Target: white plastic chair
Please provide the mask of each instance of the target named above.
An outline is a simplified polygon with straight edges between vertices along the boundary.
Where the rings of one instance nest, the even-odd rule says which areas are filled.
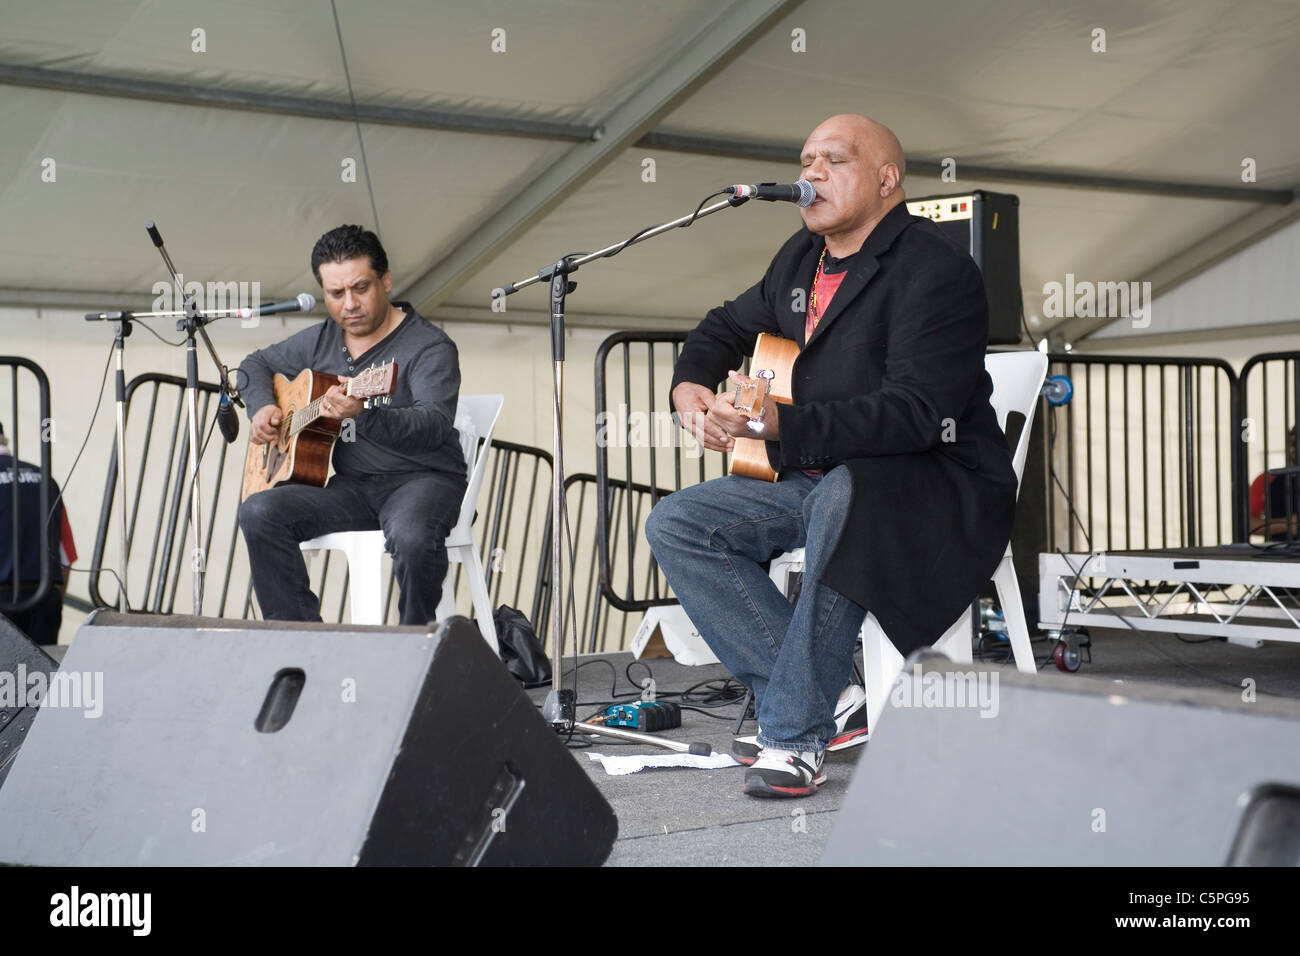
[[[494,652],[499,653],[492,608],[487,589],[482,560],[472,534],[474,512],[485,471],[492,434],[504,403],[502,394],[460,395],[455,419],[469,476],[458,519],[445,541],[449,564],[436,614],[440,622],[453,614],[455,605],[454,580],[451,564],[465,564],[475,614],[482,635]],[[352,623],[357,624],[382,624],[384,616],[382,560],[385,551],[383,530],[330,533],[301,543],[301,551],[338,550],[346,554],[349,570],[349,597]]]
[[[1037,350],[988,354],[984,362],[993,384],[991,400],[999,425],[1005,432],[1010,411],[1021,412],[1025,419],[1012,460],[1017,482],[1017,496],[1027,454],[1032,425],[1048,363],[1047,356]],[[887,637],[874,615],[868,611],[861,631],[869,726],[873,731],[884,708],[889,691],[904,665],[904,659]],[[1035,674],[1036,669],[1018,583],[1013,564],[1011,548],[1010,543],[992,577],[1003,610],[1017,670]],[[933,647],[957,663],[972,663],[970,613],[964,612]],[[784,594],[788,575],[803,568],[804,550],[798,549],[779,556],[770,563],[770,577]]]

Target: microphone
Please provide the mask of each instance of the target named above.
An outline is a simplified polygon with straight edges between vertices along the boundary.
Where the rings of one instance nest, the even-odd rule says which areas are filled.
[[[309,312],[314,308],[316,303],[313,296],[303,292],[295,298],[254,309],[246,308],[215,310],[205,313],[211,319],[226,317],[247,318],[284,312],[302,311]],[[89,313],[85,314],[86,321],[116,321],[135,318],[159,318],[184,317],[188,314],[184,311],[170,311],[136,312],[126,311]]]
[[[311,294],[301,293],[294,299],[283,301],[255,309],[241,309],[235,310],[230,313],[233,317],[240,318],[269,315],[285,312],[293,312],[297,311],[310,312],[315,306],[315,299]]]
[[[722,192],[744,198],[752,198],[768,201],[782,201],[793,202],[802,208],[811,205],[817,197],[814,186],[806,180],[801,179],[795,183],[780,185],[772,183],[762,183],[754,185],[735,185],[726,187]]]
[[[239,430],[238,415],[224,387],[221,391],[216,417],[217,426],[228,444],[232,444],[236,441]]]

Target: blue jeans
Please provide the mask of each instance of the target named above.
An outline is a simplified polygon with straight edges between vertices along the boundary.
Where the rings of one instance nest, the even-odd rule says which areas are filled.
[[[774,483],[734,476],[723,477],[678,491],[660,501],[647,519],[646,532],[656,559],[690,619],[724,666],[755,693],[760,746],[807,752],[824,750],[834,734],[834,707],[851,674],[855,641],[867,611],[820,581],[843,527],[853,492],[848,468],[842,465],[819,477],[790,472]],[[778,554],[801,547],[806,548],[801,593],[793,606],[772,582],[762,565]]]
[[[332,532],[383,529],[386,549],[392,554],[399,587],[400,622],[405,625],[424,625],[434,620],[448,566],[444,540],[457,519],[466,485],[464,479],[433,472],[356,477],[334,475],[325,487],[288,483],[251,495],[241,504],[237,518],[248,548],[252,578],[264,620],[320,621],[319,599],[311,592],[306,565],[298,543]]]

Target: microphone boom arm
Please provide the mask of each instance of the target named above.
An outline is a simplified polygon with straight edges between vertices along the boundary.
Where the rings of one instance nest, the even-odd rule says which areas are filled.
[[[629,240],[616,243],[595,252],[576,257],[566,257],[567,272],[572,273],[588,262],[615,254],[628,246],[647,240],[675,228],[686,226],[695,220],[712,214],[723,209],[738,206],[748,201],[748,197],[734,196],[677,219],[646,229]],[[512,294],[539,282],[552,280],[556,265],[551,265],[532,276],[493,290],[491,295],[493,299]]]

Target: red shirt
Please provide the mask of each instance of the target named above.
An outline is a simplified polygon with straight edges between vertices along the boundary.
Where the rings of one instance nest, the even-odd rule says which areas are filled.
[[[805,342],[810,338],[819,321],[828,309],[833,298],[847,273],[847,270],[827,275],[820,266],[815,277],[805,325]]]
[[[821,318],[827,311],[832,300],[847,273],[847,269],[842,267],[838,272],[828,274],[824,271],[825,251],[819,262],[813,285],[813,289],[806,318],[804,343],[811,337]],[[821,469],[803,470],[804,475],[817,476],[824,473]]]

